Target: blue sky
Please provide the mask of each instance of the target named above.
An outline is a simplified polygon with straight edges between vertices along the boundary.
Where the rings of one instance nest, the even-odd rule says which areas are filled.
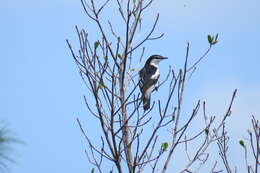
[[[92,23],[87,20],[79,1],[63,0],[43,0],[37,1],[27,0],[17,2],[11,1],[6,1],[1,4],[0,9],[1,30],[0,35],[1,40],[0,45],[1,55],[0,76],[2,80],[0,88],[0,111],[1,119],[6,121],[19,139],[23,140],[27,144],[14,146],[15,150],[12,154],[17,163],[10,165],[12,172],[26,173],[31,172],[85,172],[91,169],[84,154],[85,143],[76,123],[76,116],[92,129],[96,128],[85,119],[87,113],[83,101],[83,95],[87,92],[81,81],[64,39],[68,38],[77,44],[74,26],[84,27],[89,29],[93,39],[97,33]],[[259,105],[260,91],[259,45],[260,39],[260,13],[258,8],[260,4],[258,0],[245,1],[239,0],[231,0],[227,2],[223,0],[216,1],[202,0],[195,1],[166,0],[155,2],[152,8],[145,14],[144,19],[150,25],[156,12],[160,12],[160,19],[156,33],[165,32],[165,37],[160,40],[146,43],[146,56],[157,53],[170,57],[169,63],[178,69],[183,61],[187,41],[191,42],[191,61],[203,53],[208,47],[206,37],[208,33],[219,33],[219,42],[202,63],[191,80],[185,98],[185,102],[189,108],[199,99],[207,100],[208,110],[211,114],[219,116],[223,115],[233,90],[237,88],[238,92],[233,111],[233,115],[228,128],[234,140],[232,144],[236,145],[236,141],[246,135],[246,131],[249,126],[250,115],[254,114],[259,119],[260,109]],[[109,13],[112,21],[116,14],[113,8]],[[239,146],[230,151],[233,155],[239,151]],[[159,94],[154,94],[153,98],[159,97]],[[168,64],[161,64],[166,69]],[[149,28],[143,27],[144,31]],[[167,73],[162,71],[162,75]]]

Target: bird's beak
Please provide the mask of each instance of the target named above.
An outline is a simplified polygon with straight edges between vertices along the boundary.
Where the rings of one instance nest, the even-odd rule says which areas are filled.
[[[167,59],[169,58],[167,57],[162,57],[164,56],[160,57],[162,60]]]

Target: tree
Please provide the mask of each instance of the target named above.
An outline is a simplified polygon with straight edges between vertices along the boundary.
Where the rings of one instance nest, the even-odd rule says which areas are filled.
[[[157,25],[159,18],[158,13],[153,24],[141,41],[137,42],[136,36],[142,28],[143,13],[150,7],[154,0],[113,0],[97,1],[91,0],[87,1],[81,0],[82,5],[89,20],[94,22],[100,35],[93,43],[89,38],[89,33],[84,29],[76,28],[79,41],[79,50],[77,54],[73,49],[71,44],[67,39],[67,43],[77,66],[81,77],[89,91],[88,94],[92,96],[84,97],[88,112],[98,120],[101,131],[100,138],[100,143],[94,142],[86,132],[84,127],[78,118],[77,121],[81,130],[85,137],[89,147],[86,152],[89,161],[94,167],[92,173],[96,169],[100,172],[108,172],[103,163],[110,163],[110,172],[127,172],[131,173],[138,172],[166,172],[173,157],[173,153],[181,146],[184,148],[187,158],[187,162],[179,172],[198,172],[202,166],[204,166],[210,155],[207,148],[217,142],[220,151],[220,155],[226,167],[226,171],[231,171],[225,154],[227,151],[225,142],[228,138],[225,129],[225,124],[231,113],[232,106],[237,90],[234,90],[230,103],[225,114],[220,122],[215,121],[215,116],[209,116],[206,110],[206,102],[198,100],[194,108],[189,115],[183,112],[183,101],[188,79],[192,77],[198,67],[199,63],[203,60],[218,41],[218,35],[214,36],[208,35],[209,47],[202,56],[192,63],[189,62],[189,51],[190,43],[187,44],[186,53],[184,59],[184,65],[179,69],[177,73],[169,66],[169,70],[167,75],[158,86],[158,90],[163,87],[167,88],[167,94],[163,99],[154,101],[151,107],[148,111],[144,112],[142,108],[141,96],[138,87],[139,80],[138,73],[135,64],[141,62],[145,51],[144,43],[153,40],[159,39],[165,35],[153,36],[153,33]],[[108,8],[109,4],[116,5],[123,25],[121,26],[119,21],[114,25],[110,20],[106,25],[102,13]],[[205,123],[204,127],[199,127],[195,135],[191,133],[188,129],[196,118],[202,119]],[[160,133],[167,133],[169,136],[169,141],[164,141],[161,137]],[[189,152],[188,148],[195,140],[197,144],[193,147],[193,152]],[[123,32],[116,31],[115,27],[119,25],[124,28]],[[217,161],[212,167],[211,172],[216,172]],[[180,121],[180,117],[184,114],[188,118],[184,121]],[[200,117],[199,111],[202,107],[202,113]]]

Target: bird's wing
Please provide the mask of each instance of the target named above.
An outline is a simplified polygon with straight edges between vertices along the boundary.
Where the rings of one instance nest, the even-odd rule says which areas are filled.
[[[156,72],[157,68],[153,66],[150,66],[152,67],[148,69],[150,70],[146,70],[146,68],[142,68],[139,73],[140,79],[139,86],[142,92],[147,90],[149,86],[154,85],[157,83],[159,77],[154,79],[151,79],[152,75],[154,75]]]
[[[146,72],[145,68],[142,68],[139,72],[139,88],[142,90],[143,87],[145,82],[146,76]]]
[[[155,86],[158,80],[158,78],[154,79],[150,79],[146,81],[145,80],[144,86],[143,84],[141,91],[142,89],[142,93],[143,92],[150,90],[151,90],[151,93],[155,88]]]

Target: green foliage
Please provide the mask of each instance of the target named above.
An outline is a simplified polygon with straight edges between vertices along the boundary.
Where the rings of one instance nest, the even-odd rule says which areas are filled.
[[[208,137],[209,131],[209,129],[207,127],[205,130],[205,133]]]
[[[163,142],[162,144],[162,148],[163,152],[167,150],[168,146],[168,142]]]
[[[94,44],[94,48],[97,49],[100,44],[99,40],[98,42],[97,40]]]
[[[91,170],[91,173],[94,173],[95,169],[93,167]]]
[[[100,83],[98,84],[98,88],[104,88],[104,85]]]
[[[121,53],[120,55],[118,52],[117,57],[121,59],[122,59]]]
[[[239,143],[243,148],[246,148],[246,146],[243,140],[240,140]]]
[[[218,40],[218,33],[216,36],[208,35],[208,41],[211,46],[216,44],[218,42],[217,38]]]

